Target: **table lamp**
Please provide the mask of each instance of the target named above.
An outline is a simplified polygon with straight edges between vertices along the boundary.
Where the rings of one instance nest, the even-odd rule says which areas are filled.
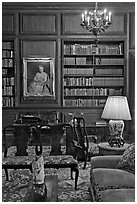
[[[123,96],[109,96],[107,99],[103,112],[101,118],[107,119],[109,120],[108,127],[109,125],[110,136],[108,142],[111,147],[112,147],[115,145],[119,147],[124,145],[124,140],[122,135],[123,133],[124,125],[124,121],[122,120],[131,120],[131,117],[128,104],[127,97]]]

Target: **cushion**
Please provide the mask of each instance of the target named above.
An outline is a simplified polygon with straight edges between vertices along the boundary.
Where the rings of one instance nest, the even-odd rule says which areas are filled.
[[[135,185],[135,175],[126,171],[119,169],[110,169],[102,168],[98,168],[93,170],[94,179],[93,183],[98,184],[98,185],[101,191],[102,190],[107,189],[111,187],[115,187],[119,188],[124,187],[130,188],[128,187],[134,187]]]
[[[96,169],[92,169],[90,172],[90,183],[92,190],[93,188],[94,197],[96,202],[107,202],[111,201],[111,197],[112,196],[113,199],[117,193],[118,197],[118,200],[122,202],[125,198],[125,200],[128,199],[127,197],[123,198],[126,194],[126,192],[121,190],[126,189],[132,189],[131,193],[129,192],[129,201],[131,198],[131,200],[135,198],[133,197],[132,199],[132,192],[134,195],[135,181],[135,175],[126,171],[119,169],[110,169],[102,168],[98,168]],[[112,202],[115,202],[114,198],[113,200],[112,198]],[[124,193],[122,199],[122,192]],[[112,195],[110,197],[109,191],[111,194]],[[118,189],[117,190],[117,191],[114,190]],[[108,195],[108,199],[107,197]]]
[[[135,174],[135,144],[131,144],[124,152],[122,157],[119,162],[117,166],[118,169],[121,169],[132,173]]]
[[[135,189],[108,189],[104,191],[99,192],[101,193],[102,201],[105,202],[135,202]]]

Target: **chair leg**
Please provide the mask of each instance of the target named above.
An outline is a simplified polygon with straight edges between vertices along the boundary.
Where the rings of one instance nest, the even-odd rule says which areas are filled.
[[[85,160],[83,168],[83,171],[86,167],[88,156],[88,151],[87,151],[85,156]]]
[[[74,171],[75,173],[75,190],[77,190],[77,184],[79,173],[79,171],[78,166],[76,167],[71,168],[71,172]]]
[[[71,178],[73,181],[73,169],[71,167]]]
[[[5,170],[6,180],[9,181],[8,170],[7,168],[3,169]]]

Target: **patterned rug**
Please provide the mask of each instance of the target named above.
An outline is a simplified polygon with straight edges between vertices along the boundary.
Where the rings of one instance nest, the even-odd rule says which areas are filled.
[[[85,170],[82,169],[83,165],[82,161],[80,164],[79,162],[79,171],[78,186],[78,190],[74,190],[74,180],[71,180],[70,175],[70,169],[68,168],[64,168],[56,170],[57,169],[45,169],[45,174],[57,174],[58,176],[58,202],[90,202],[91,200],[90,195],[88,190],[90,178],[90,162],[88,162]],[[5,174],[4,170],[3,172],[2,170],[2,201],[5,202],[21,202],[25,196],[28,190],[29,182],[31,181],[32,177],[32,173],[28,170],[9,170],[9,181],[6,181]]]

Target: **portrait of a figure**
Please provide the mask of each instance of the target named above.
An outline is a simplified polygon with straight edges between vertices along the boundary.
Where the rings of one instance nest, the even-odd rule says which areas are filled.
[[[40,59],[26,58],[28,59],[24,59],[24,92],[23,92],[25,97],[34,96],[54,96],[54,64],[53,59],[47,58]]]

